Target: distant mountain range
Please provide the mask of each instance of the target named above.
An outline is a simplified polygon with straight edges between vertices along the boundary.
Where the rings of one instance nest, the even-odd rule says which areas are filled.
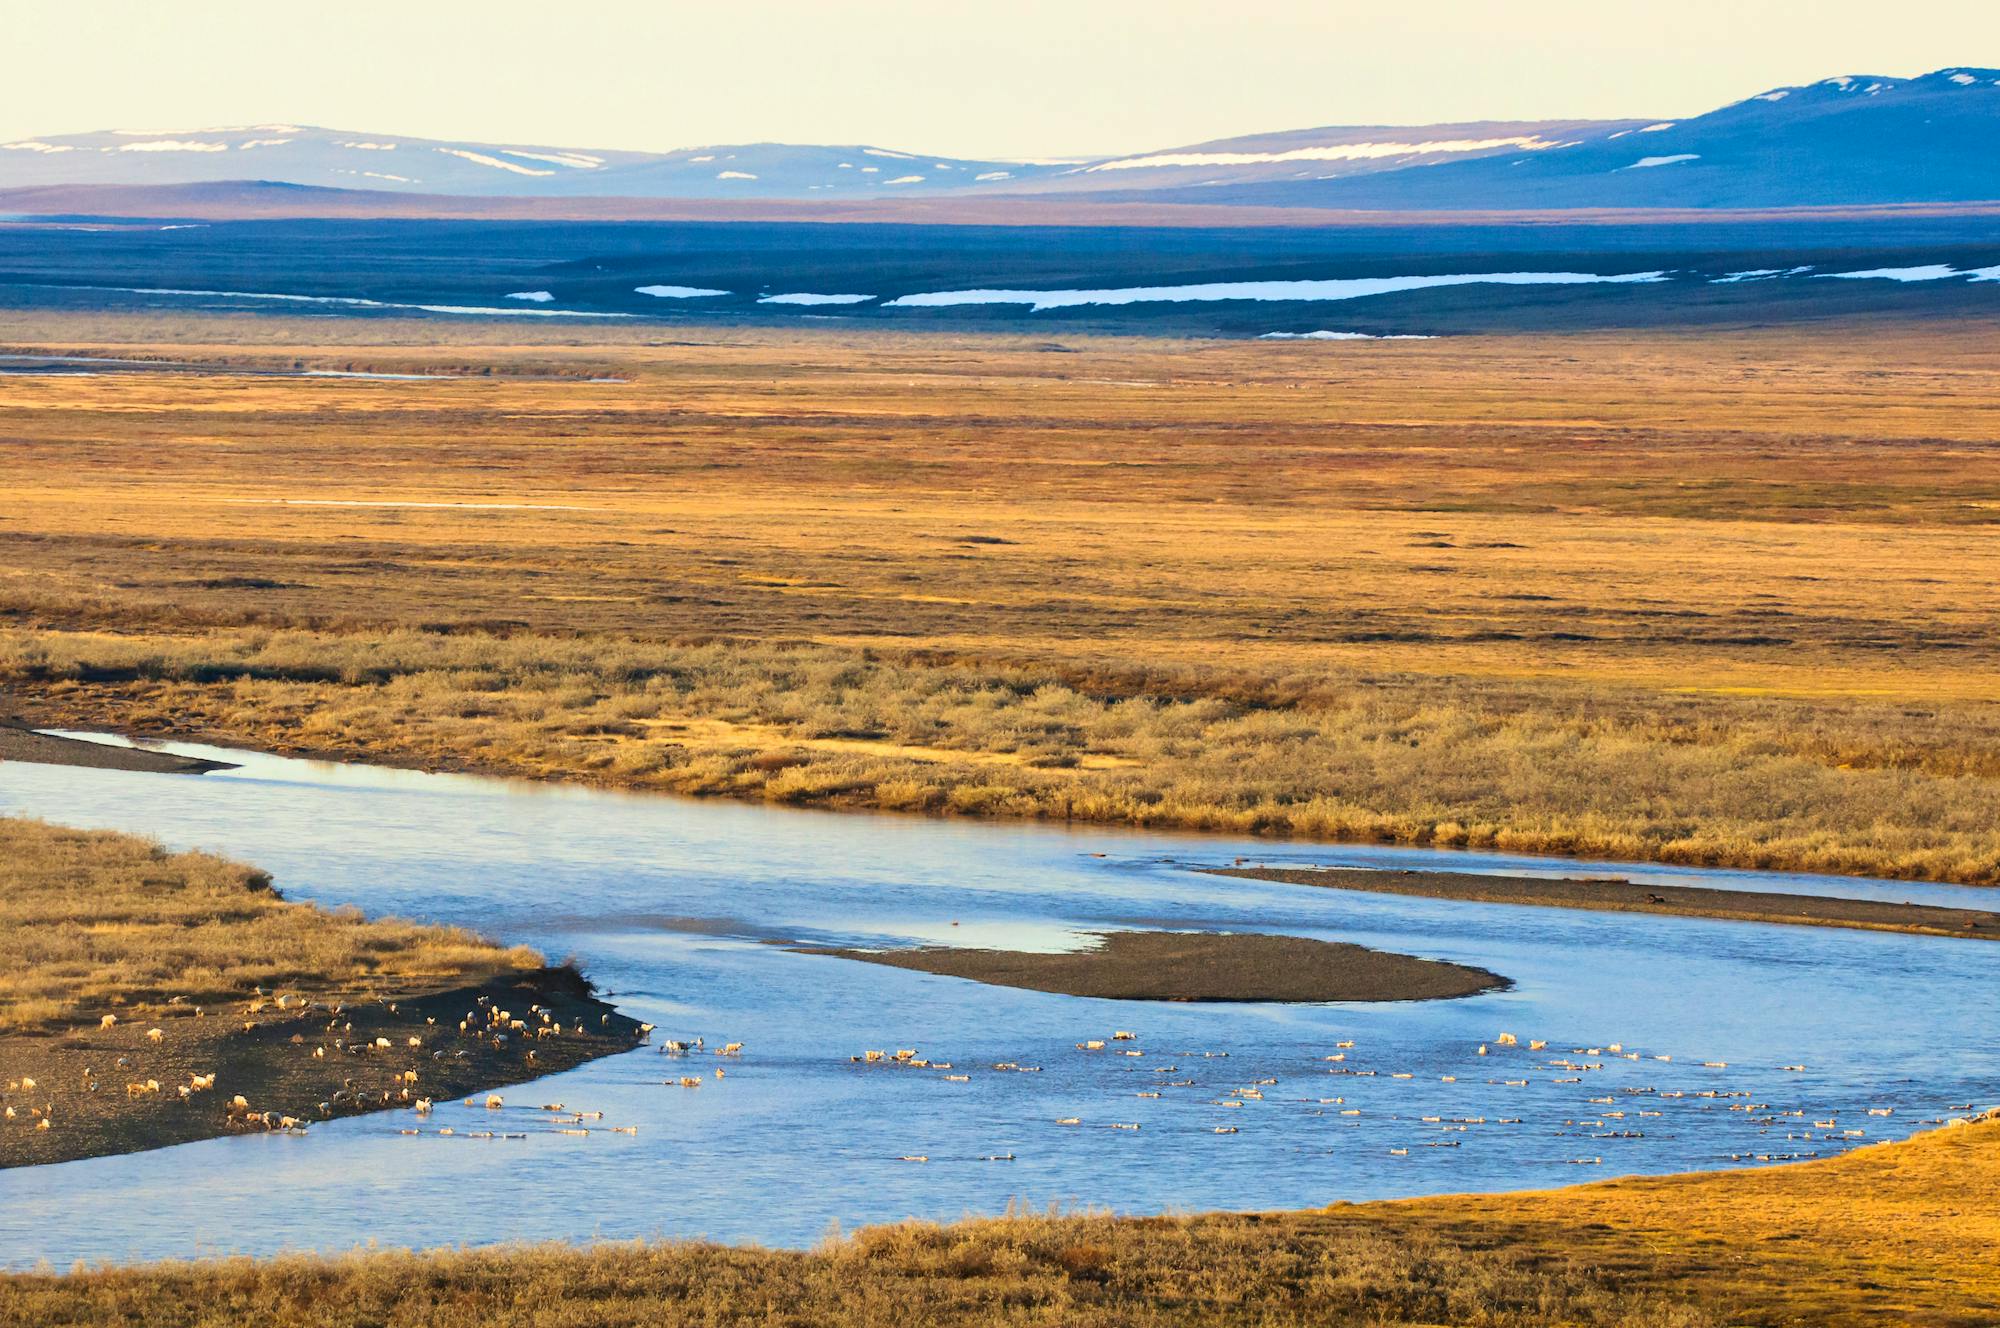
[[[1248,181],[1205,190],[1206,202],[1381,209],[1676,207],[1720,208],[2000,201],[2000,69],[1950,68],[1912,79],[1842,75],[1803,86],[1775,88],[1691,119],[1606,127],[1606,132],[1577,131],[1559,148],[1462,158],[1431,167],[1312,182]]]
[[[643,152],[449,141],[278,124],[186,130],[119,130],[0,143],[0,189],[57,186],[180,186],[243,181],[465,198],[759,200],[996,199],[1032,194],[1036,199],[1417,211],[1622,208],[1754,208],[2000,200],[2000,70],[1964,67],[1907,79],[1850,75],[1769,91],[1684,120],[1479,122],[1421,126],[1329,127],[1243,137],[1094,160],[1025,162],[958,158],[864,145],[746,144]]]

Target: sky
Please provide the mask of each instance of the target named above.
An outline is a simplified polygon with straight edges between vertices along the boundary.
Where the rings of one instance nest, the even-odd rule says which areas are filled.
[[[2000,65],[2000,2],[1984,0],[1408,0],[1260,2],[1256,0],[810,0],[597,0],[559,4],[513,0],[340,0],[310,7],[234,0],[105,0],[60,4],[14,2],[5,17],[6,96],[0,99],[0,140],[110,128],[179,129],[264,122],[299,123],[416,136],[643,150],[753,141],[872,143],[961,156],[1026,157],[1123,153],[1245,133],[1334,124],[1406,124],[1476,119],[1684,117],[1768,88],[1849,72],[1907,76],[1950,65]]]

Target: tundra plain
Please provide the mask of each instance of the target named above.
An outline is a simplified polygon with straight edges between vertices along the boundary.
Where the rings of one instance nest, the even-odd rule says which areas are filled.
[[[33,719],[307,752],[811,804],[1082,820],[1999,883],[2000,600],[1991,582],[2000,498],[2000,338],[1964,322],[1764,330],[1315,344],[717,332],[663,341],[643,328],[517,329],[491,324],[92,315],[0,323],[7,350],[193,362],[211,371],[0,375],[0,685]],[[427,380],[253,376],[231,368],[443,374]]]
[[[2000,496],[2000,339],[1964,320],[1305,344],[673,328],[534,328],[427,321],[0,314],[0,352],[139,360],[141,364],[0,376],[0,694],[31,722],[682,793],[941,814],[1036,817],[2000,883],[2000,676],[1991,567]],[[1996,1125],[1988,1120],[1798,1166],[1262,1215],[1030,1217],[874,1228],[800,1252],[675,1243],[212,1262],[0,1278],[0,1318],[61,1324],[736,1322],[1759,1324],[1987,1323],[2000,1308],[1992,1267]],[[196,1023],[143,968],[39,929],[92,961],[23,958],[9,1074],[68,1082],[99,1005],[159,1015],[165,1058]],[[139,924],[175,872],[244,893],[248,870],[113,838],[0,822],[46,885],[19,907],[62,912],[46,861],[128,878]],[[490,952],[496,982],[533,958]]]
[[[0,374],[0,692],[33,721],[693,794],[954,814],[1034,817],[2000,884],[2000,601],[1993,584],[2000,489],[2000,336],[1972,319],[1304,344],[706,329],[160,315],[39,313],[0,320],[5,351],[174,361],[195,371]],[[281,376],[254,370],[441,375],[422,379]]]

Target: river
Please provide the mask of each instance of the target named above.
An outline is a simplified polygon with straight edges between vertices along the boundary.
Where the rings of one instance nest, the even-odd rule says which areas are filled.
[[[674,1060],[648,1047],[507,1092],[506,1140],[464,1137],[494,1124],[487,1111],[445,1104],[414,1138],[414,1116],[385,1114],[321,1124],[302,1137],[246,1136],[0,1174],[0,1267],[294,1250],[681,1235],[802,1247],[840,1226],[1059,1205],[1136,1212],[1297,1207],[1389,1196],[1531,1187],[1730,1165],[1733,1158],[1831,1151],[1908,1133],[1964,1104],[2000,1102],[2000,1041],[1993,1037],[2000,945],[1979,941],[1427,900],[1217,878],[1191,869],[1244,856],[1261,863],[1576,873],[1580,864],[1514,856],[804,811],[298,760],[172,743],[242,768],[195,777],[0,763],[0,813],[151,834],[174,847],[208,847],[269,869],[287,896],[461,925],[578,961],[621,1008],[670,1037],[744,1042],[741,1060]],[[1256,930],[1344,940],[1489,968],[1514,980],[1511,990],[1448,1002],[1280,1006],[1105,1002],[1005,989],[788,950],[772,942],[1070,947],[1091,931],[1126,927]],[[1861,895],[1986,907],[1991,895],[1952,886],[1589,863],[1639,881]],[[875,1049],[912,1048],[968,1077],[850,1062]],[[560,1134],[529,1107],[555,1101],[605,1117],[587,1136]],[[1120,1029],[1138,1039],[1080,1051]]]

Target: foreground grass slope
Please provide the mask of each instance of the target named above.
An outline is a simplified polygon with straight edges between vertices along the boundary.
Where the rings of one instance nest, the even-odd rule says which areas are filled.
[[[594,999],[573,971],[549,968],[532,949],[499,947],[460,930],[323,910],[282,899],[260,871],[206,853],[170,853],[143,839],[0,817],[0,1154],[0,1167],[58,1161],[272,1127],[264,1114],[301,1123],[524,1079],[632,1045],[635,1026]],[[538,999],[589,1024],[587,1035],[545,1040],[531,1070],[518,1051],[448,1031],[480,997],[518,1005]]]
[[[0,328],[0,341],[215,361],[397,369],[479,364],[491,377],[411,383],[200,376],[0,380],[0,481],[22,496],[0,533],[0,689],[39,719],[188,733],[271,748],[774,800],[2000,882],[2000,609],[1988,577],[2000,516],[2000,340],[1915,323],[1826,332],[1496,338],[1368,345],[1177,344],[716,332],[664,347],[634,329],[535,329],[564,343],[510,347],[484,326],[98,318]]]
[[[0,1279],[0,1320],[50,1325],[209,1328],[229,1324],[512,1328],[516,1325],[795,1325],[799,1328],[871,1328],[875,1325],[1483,1325],[1693,1328],[1729,1324],[1968,1328],[2000,1319],[2000,1266],[1990,1256],[2000,1232],[2000,1118],[1815,1162],[1760,1171],[1618,1181],[1559,1191],[1377,1203],[1295,1213],[1148,1218],[1034,1217],[872,1228],[804,1253],[683,1244],[382,1254],[158,1266]]]

